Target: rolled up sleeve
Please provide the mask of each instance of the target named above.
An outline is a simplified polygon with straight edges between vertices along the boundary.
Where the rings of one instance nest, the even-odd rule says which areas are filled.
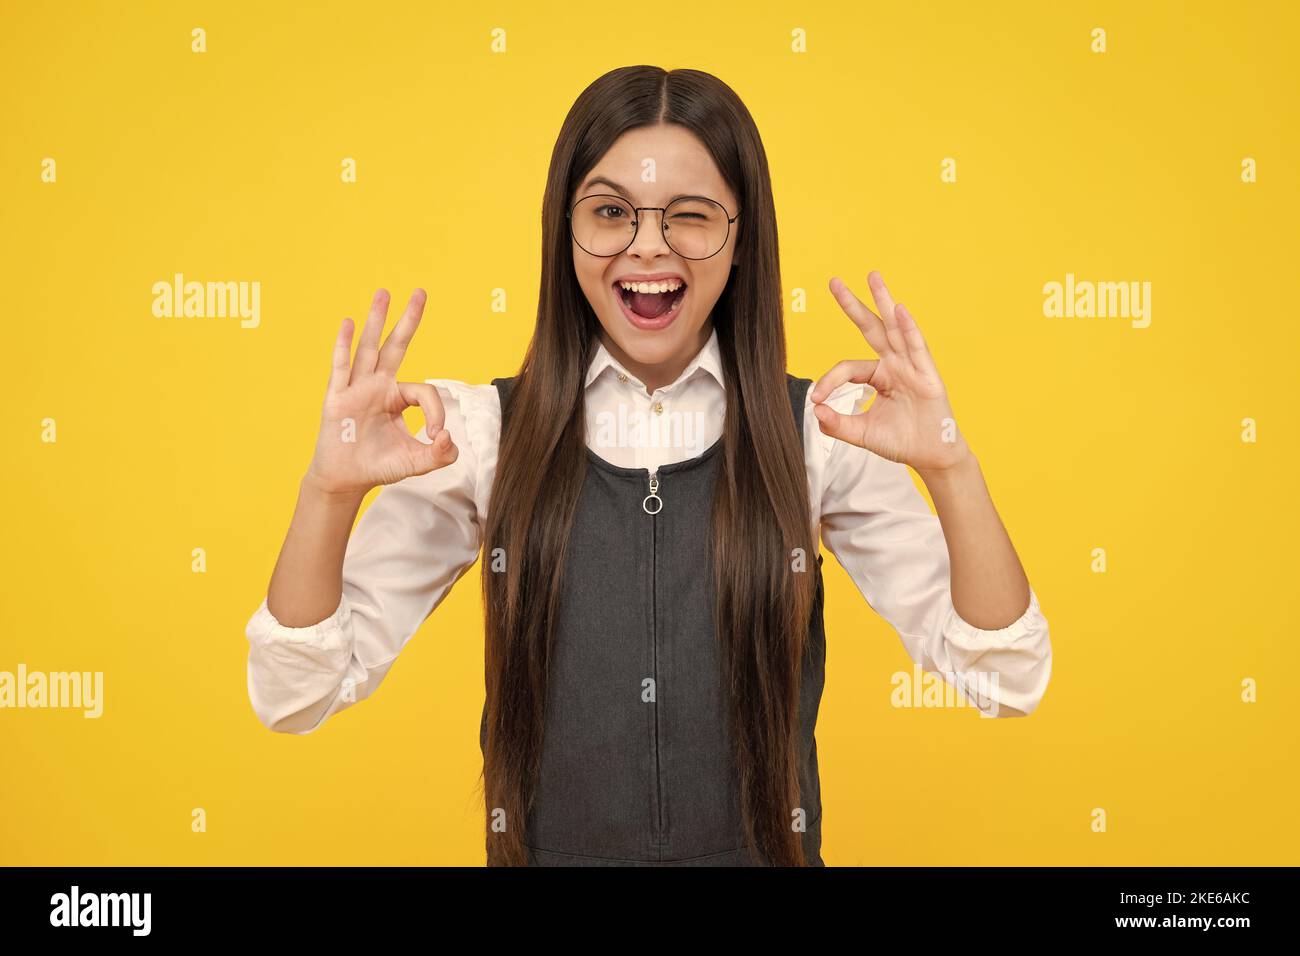
[[[373,694],[417,630],[477,559],[480,547],[480,519],[486,502],[481,489],[495,463],[495,436],[499,429],[499,406],[492,386],[471,386],[450,380],[435,379],[446,414],[444,423],[460,453],[454,464],[383,487],[362,516],[348,541],[343,567],[342,594],[336,610],[322,622],[304,627],[286,627],[277,621],[264,598],[244,628],[249,644],[247,680],[250,703],[260,722],[272,731],[305,734],[316,730],[328,718]],[[430,441],[422,431],[418,440]]]
[[[867,601],[897,632],[910,658],[924,671],[936,674],[961,691],[984,716],[1025,716],[1036,710],[1050,680],[1052,655],[1048,624],[1032,586],[1027,607],[1014,621],[999,629],[979,629],[961,618],[952,601],[949,557],[941,523],[911,478],[909,468],[851,444],[823,436],[818,429],[815,438],[823,443],[824,467],[821,477],[821,537]],[[867,395],[869,386],[853,385],[839,387],[828,401],[846,415]]]

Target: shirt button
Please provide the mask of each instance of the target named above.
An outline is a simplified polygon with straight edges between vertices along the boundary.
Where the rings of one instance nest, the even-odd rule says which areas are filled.
[[[628,379],[628,374],[620,372],[618,375],[619,382],[626,382]]]
[[[663,408],[662,402],[656,402],[653,407],[656,414],[662,414]]]

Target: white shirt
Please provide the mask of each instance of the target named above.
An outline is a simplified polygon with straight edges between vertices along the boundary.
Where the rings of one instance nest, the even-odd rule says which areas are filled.
[[[478,558],[500,438],[501,410],[497,388],[447,379],[426,379],[437,387],[459,456],[452,465],[383,487],[354,529],[346,548],[340,604],[327,620],[300,629],[279,625],[264,600],[247,624],[249,696],[260,722],[275,731],[309,734],[330,716],[373,694],[411,637]],[[987,716],[1024,716],[1036,709],[1051,676],[1049,628],[1031,588],[1029,605],[1018,619],[999,631],[975,628],[958,616],[951,599],[949,558],[941,524],[912,480],[907,467],[821,433],[811,402],[804,398],[803,443],[810,500],[820,523],[822,542],[846,570],[869,605],[895,629],[914,663],[960,688],[953,675],[966,675],[968,700]],[[600,344],[584,382],[588,444],[594,453],[618,466],[648,469],[698,455],[721,436],[726,399],[716,331],[674,382],[651,393]],[[833,390],[827,402],[843,414],[859,410],[871,386],[847,383]]]

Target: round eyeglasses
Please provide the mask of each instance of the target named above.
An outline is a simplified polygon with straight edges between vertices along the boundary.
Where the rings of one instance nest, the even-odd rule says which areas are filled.
[[[630,247],[634,240],[639,226],[638,212],[659,211],[661,231],[665,241],[674,253],[686,259],[698,260],[709,258],[721,251],[729,237],[730,227],[739,216],[728,216],[726,209],[714,200],[696,196],[678,197],[666,207],[635,207],[622,198],[611,195],[595,195],[582,198],[566,213],[574,240],[583,250],[595,256],[608,257],[618,255]]]

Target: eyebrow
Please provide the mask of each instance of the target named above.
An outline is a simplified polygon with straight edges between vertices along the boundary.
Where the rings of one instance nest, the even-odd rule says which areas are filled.
[[[581,187],[580,192],[585,192],[597,185],[606,185],[631,202],[632,198],[626,189],[617,183],[607,178],[598,176],[590,179]],[[667,202],[670,203],[680,198],[697,197],[703,198],[701,193],[690,193],[688,194],[678,194],[669,198]]]

